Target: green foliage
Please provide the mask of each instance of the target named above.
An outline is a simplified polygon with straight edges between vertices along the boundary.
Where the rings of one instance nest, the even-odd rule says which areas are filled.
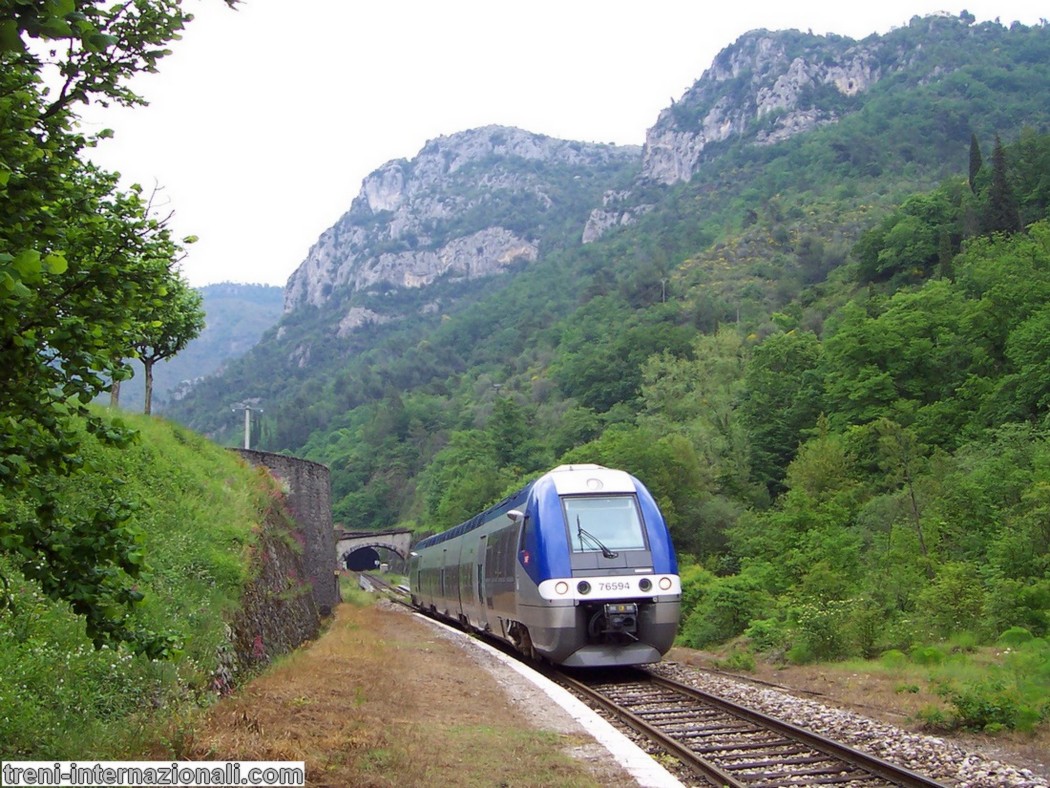
[[[913,663],[924,666],[939,665],[943,663],[946,657],[945,652],[940,648],[935,646],[921,645],[914,645],[909,652],[909,658]]]
[[[145,370],[145,414],[151,414],[153,388],[153,370],[156,362],[170,358],[178,353],[203,330],[205,317],[200,293],[192,289],[179,276],[159,294],[165,297],[146,315],[144,324],[133,346]]]
[[[789,634],[785,623],[775,618],[753,620],[744,632],[752,647],[758,652],[772,652],[781,649],[784,644],[788,642]]]
[[[693,562],[691,556],[686,554],[681,557],[679,571],[682,588],[682,595],[680,611],[682,620],[687,619],[692,612],[701,604],[710,587],[715,581],[715,575],[701,566]]]
[[[552,364],[551,374],[565,395],[600,413],[608,411],[617,403],[633,404],[640,391],[642,366],[647,357],[659,352],[688,357],[693,330],[677,324],[675,310],[653,308],[642,313],[631,310],[626,303],[609,296],[601,296],[590,301],[565,328],[559,347],[559,354]]]
[[[812,426],[823,409],[823,380],[818,371],[822,345],[813,333],[793,330],[783,334],[773,334],[752,351],[744,378],[744,397],[741,410],[751,438],[752,470],[754,477],[764,482],[773,494],[782,491],[783,475],[803,440],[803,432]]]
[[[55,495],[64,478],[83,472],[87,465],[78,445],[85,434],[116,445],[126,444],[132,434],[118,422],[106,422],[88,413],[87,404],[113,381],[128,376],[122,360],[133,355],[133,345],[155,321],[167,289],[178,280],[172,269],[180,249],[161,222],[153,218],[139,187],[120,192],[115,174],[104,173],[81,158],[91,141],[77,129],[76,109],[85,102],[133,104],[139,100],[124,84],[136,73],[152,70],[187,18],[174,0],[157,0],[128,7],[97,3],[7,2],[0,4],[0,114],[5,120],[0,142],[0,364],[8,373],[0,382],[0,500],[18,510],[0,524],[0,546],[14,566],[52,598],[66,600],[85,621],[95,646],[127,642],[136,650],[160,657],[171,645],[128,627],[125,616],[140,596],[133,583],[140,572],[141,555],[134,532],[127,527],[129,509],[118,486],[113,484],[75,510]],[[51,48],[53,86],[44,84],[45,65],[34,52]],[[37,38],[43,47],[27,44]]]
[[[972,628],[978,624],[984,602],[984,592],[974,566],[960,562],[953,562],[940,567],[930,583],[918,596],[918,607],[933,636],[945,637],[953,632]]]
[[[1006,729],[1031,730],[1042,718],[1040,711],[1027,705],[1016,689],[996,680],[988,680],[959,686],[945,685],[938,692],[955,708],[946,727],[991,733]]]
[[[847,625],[855,603],[850,600],[823,599],[812,601],[803,601],[791,607],[790,613],[797,630],[796,636],[787,655],[792,662],[803,663],[814,661],[839,659],[852,654]]]
[[[917,195],[908,199],[893,213],[862,236],[855,249],[861,281],[870,282],[893,280],[899,283],[922,281],[957,253],[964,234],[963,219],[964,209],[968,204],[966,192],[959,183],[953,183],[927,195]]]
[[[726,641],[743,633],[750,621],[761,616],[770,607],[771,599],[763,589],[759,577],[754,573],[745,572],[735,576],[718,578],[711,582],[682,625],[679,640],[684,645],[694,648],[702,648]]]
[[[1021,627],[1011,627],[1002,633],[996,641],[1003,646],[1015,647],[1025,643],[1031,642],[1033,638],[1029,631]]]
[[[750,672],[754,670],[756,666],[756,662],[754,656],[747,651],[737,650],[733,650],[723,659],[717,659],[712,661],[715,666],[719,668],[733,671]]]
[[[885,666],[892,669],[901,668],[907,661],[907,656],[901,651],[897,649],[890,649],[883,652],[880,657],[880,662]]]
[[[133,587],[137,596],[124,623],[128,630],[171,645],[163,659],[153,659],[124,643],[95,648],[83,617],[77,616],[69,604],[45,595],[40,582],[26,575],[8,555],[0,554],[0,573],[10,598],[0,617],[0,757],[77,759],[86,752],[118,758],[151,721],[175,713],[182,706],[208,702],[217,657],[227,640],[227,624],[251,570],[246,564],[247,549],[276,492],[271,482],[226,451],[183,429],[141,417],[130,417],[141,438],[120,450],[87,436],[80,447],[87,470],[74,476],[55,480],[57,498],[71,508],[82,507],[110,490],[110,480],[118,480],[127,515],[123,529],[132,535],[140,571]]]

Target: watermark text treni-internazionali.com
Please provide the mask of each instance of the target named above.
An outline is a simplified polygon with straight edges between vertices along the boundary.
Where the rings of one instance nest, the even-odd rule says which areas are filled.
[[[217,761],[211,762],[165,761],[125,762],[113,761],[4,761],[0,766],[0,786],[115,786],[119,788],[132,788],[136,786],[177,786],[181,788],[199,788],[203,786],[243,786],[247,788],[302,788],[305,784],[305,763],[290,761]]]

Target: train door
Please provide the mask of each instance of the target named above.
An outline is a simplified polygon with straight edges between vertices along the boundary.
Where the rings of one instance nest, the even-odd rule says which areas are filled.
[[[457,564],[459,615],[462,622],[469,623],[472,611],[476,603],[476,592],[475,583],[472,576],[473,572],[473,556],[476,550],[469,534],[460,541],[460,549]]]
[[[486,631],[489,627],[487,613],[487,594],[485,582],[485,570],[488,541],[487,535],[481,535],[476,558],[476,572],[475,576],[477,605],[476,609],[477,627]]]

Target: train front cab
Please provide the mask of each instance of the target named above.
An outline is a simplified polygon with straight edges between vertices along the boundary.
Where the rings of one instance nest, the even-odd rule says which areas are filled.
[[[670,649],[678,629],[681,589],[676,560],[664,520],[649,492],[628,474],[595,466],[575,467],[568,473],[555,471],[536,483],[530,501],[523,539],[522,568],[532,581],[519,584],[519,613],[536,650],[550,661],[568,666],[593,667],[655,663]]]

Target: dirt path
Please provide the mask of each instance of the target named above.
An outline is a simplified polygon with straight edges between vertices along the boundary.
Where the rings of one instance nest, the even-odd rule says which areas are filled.
[[[493,675],[482,662],[489,657],[464,646],[432,626],[384,603],[363,607],[343,603],[323,637],[285,659],[237,693],[220,701],[204,718],[173,734],[166,755],[189,759],[290,760],[307,762],[308,785],[341,788],[352,786],[632,786],[636,784],[623,770],[608,764],[608,754],[560,709],[551,709],[547,698],[504,667]]]

